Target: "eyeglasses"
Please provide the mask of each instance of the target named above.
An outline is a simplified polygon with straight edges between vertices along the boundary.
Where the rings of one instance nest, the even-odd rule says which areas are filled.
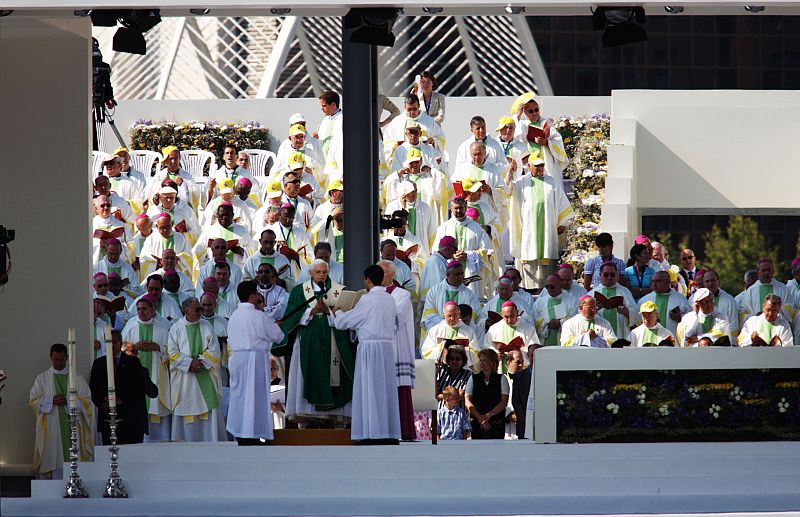
[[[544,164],[535,164],[534,167],[539,168],[544,168]]]
[[[292,180],[285,183],[289,184],[300,184],[301,182],[301,180],[297,179],[296,180]]]
[[[527,109],[526,112],[530,114],[541,112],[539,108],[533,108],[531,109]]]
[[[693,254],[692,256],[687,256],[681,257],[681,260],[684,261],[689,260],[694,258]]]
[[[111,206],[111,204],[105,203],[107,204],[103,204],[99,205],[101,209],[102,208],[110,208]]]

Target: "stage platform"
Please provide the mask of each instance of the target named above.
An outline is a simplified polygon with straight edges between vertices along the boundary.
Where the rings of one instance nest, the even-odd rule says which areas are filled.
[[[786,516],[800,510],[800,442],[549,445],[521,441],[406,443],[396,446],[372,446],[238,447],[233,443],[174,443],[122,446],[120,453],[120,473],[129,491],[129,500],[104,500],[101,495],[109,471],[107,447],[96,447],[96,462],[80,464],[80,472],[92,498],[80,500],[62,500],[64,481],[33,481],[31,498],[2,499],[0,513],[5,516],[136,516],[177,515],[212,516],[284,516],[426,515],[435,516],[480,515],[540,515],[697,514],[785,512]]]

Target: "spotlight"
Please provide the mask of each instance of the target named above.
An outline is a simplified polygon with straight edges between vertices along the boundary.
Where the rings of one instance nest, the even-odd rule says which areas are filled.
[[[352,29],[350,36],[350,42],[392,47],[395,42],[395,37],[392,32],[393,26],[400,12],[399,8],[353,8],[347,14],[344,19],[343,29]]]
[[[525,12],[525,7],[523,6],[512,6],[509,2],[505,7],[504,9],[507,14],[517,15],[518,14]]]
[[[89,17],[92,11],[93,10],[89,9],[87,10],[75,10],[74,12],[74,16],[79,17]]]
[[[438,14],[443,12],[443,8],[441,7],[424,7],[422,8],[423,12],[430,14]]]
[[[116,52],[122,52],[134,54],[143,55],[146,53],[146,42],[142,33],[136,30],[124,27],[117,28],[117,30],[113,38],[113,50]]]
[[[671,14],[679,14],[684,12],[684,7],[682,6],[665,6],[664,9],[666,13]]]
[[[143,55],[146,51],[146,44],[143,34],[151,29],[161,21],[160,9],[118,10],[95,10],[91,11],[90,15],[94,26],[100,26],[111,27],[116,26],[118,21],[122,26],[117,31],[113,39],[113,51],[124,52]]]
[[[5,17],[10,15],[15,11],[11,10],[0,10],[0,17]]]
[[[633,7],[598,7],[593,11],[592,24],[595,31],[604,30],[602,40],[604,47],[614,47],[638,42],[647,41],[647,32],[643,26],[646,22],[644,8],[640,6]]]
[[[765,10],[765,6],[761,5],[760,6],[756,5],[745,5],[744,8],[748,13],[760,13],[764,11]]]
[[[291,8],[271,8],[270,11],[272,15],[279,16],[287,15],[291,12]]]
[[[124,10],[105,10],[93,9],[90,13],[93,26],[98,27],[115,27],[117,24],[117,19],[129,12]]]
[[[190,14],[194,15],[195,16],[201,16],[208,15],[211,11],[211,9],[207,8],[199,9],[201,8],[196,8],[192,9],[189,9]]]

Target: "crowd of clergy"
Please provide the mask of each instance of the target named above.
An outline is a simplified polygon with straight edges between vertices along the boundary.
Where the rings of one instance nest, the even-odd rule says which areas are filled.
[[[227,440],[225,414],[252,390],[267,390],[269,402],[247,410],[270,416],[269,432],[248,438],[271,439],[271,427],[352,427],[354,439],[431,439],[431,423],[425,413],[413,413],[410,393],[415,381],[415,358],[429,359],[437,365],[436,391],[440,407],[437,433],[442,439],[524,437],[534,350],[541,346],[791,346],[800,331],[800,260],[795,260],[788,284],[773,278],[773,264],[766,258],[745,274],[743,291],[735,296],[721,289],[717,273],[697,267],[692,249],[681,250],[680,264],[670,265],[664,246],[640,235],[624,261],[615,255],[611,234],[596,236],[597,255],[584,265],[580,279],[570,264],[559,264],[563,235],[574,214],[561,177],[568,160],[561,137],[531,92],[517,98],[508,115],[493,123],[476,114],[465,128],[455,157],[445,153],[445,98],[435,90],[435,76],[425,71],[399,108],[381,98],[380,205],[394,226],[380,235],[380,279],[372,269],[369,291],[350,312],[334,311],[344,292],[366,286],[343,286],[345,213],[342,174],[342,111],[338,94],[328,90],[319,97],[323,120],[313,129],[304,113],[291,115],[269,175],[253,174],[248,155],[233,145],[225,146],[222,166],[199,179],[182,168],[180,151],[166,146],[157,171],[134,170],[127,148],[117,148],[94,179],[93,277],[96,358],[109,353],[104,336],[107,327],[118,331],[146,368],[160,395],[147,401],[149,430],[145,440]],[[228,368],[232,357],[251,343],[230,343],[229,320],[241,304],[250,304],[280,326],[267,341],[270,367],[265,387],[235,386]],[[47,443],[61,451],[59,428],[56,407],[64,409],[62,370],[55,362],[30,395],[38,418],[37,453],[41,473],[61,467],[61,454],[42,454]],[[242,301],[236,289],[246,280],[256,284],[257,295]],[[395,312],[377,308],[393,299]],[[366,390],[374,394],[370,401],[358,395]],[[265,340],[251,332],[244,339]]]

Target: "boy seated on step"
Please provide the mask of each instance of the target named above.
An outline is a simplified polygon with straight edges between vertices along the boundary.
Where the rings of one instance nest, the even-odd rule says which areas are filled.
[[[438,440],[465,440],[470,436],[471,427],[468,414],[465,408],[460,404],[461,398],[457,389],[451,385],[443,389],[442,394],[445,406],[439,409],[437,417],[438,423]]]

